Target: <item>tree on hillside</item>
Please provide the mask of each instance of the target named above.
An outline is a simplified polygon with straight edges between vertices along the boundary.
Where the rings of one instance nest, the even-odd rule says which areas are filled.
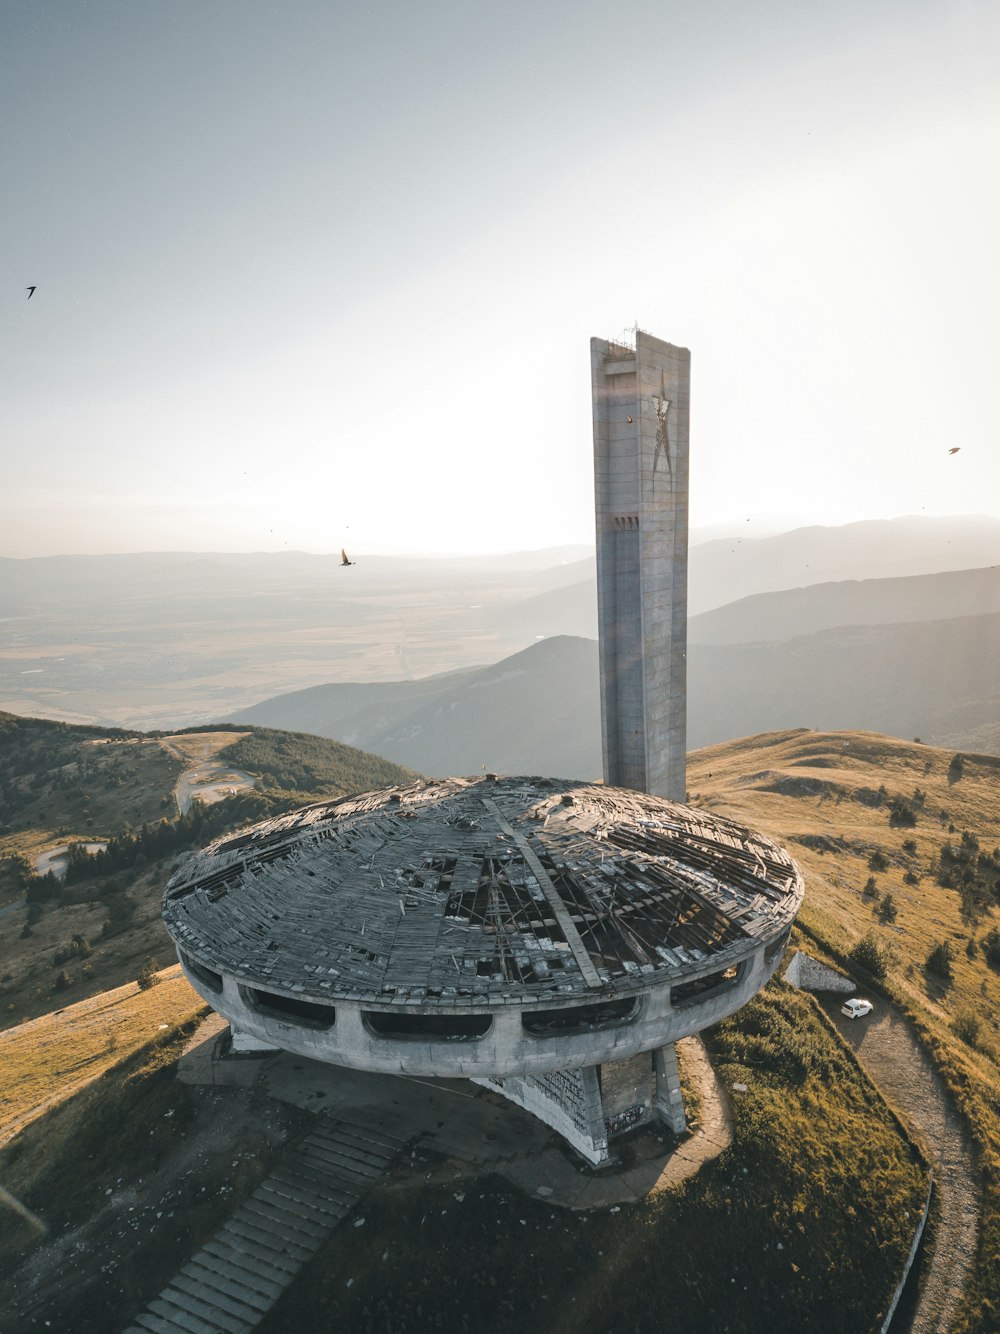
[[[952,965],[954,954],[949,941],[943,941],[935,945],[929,952],[925,961],[925,971],[947,983],[952,982]]]
[[[889,924],[895,922],[898,912],[897,906],[890,890],[886,892],[876,910],[879,921],[885,924]]]
[[[878,940],[873,931],[868,931],[856,944],[849,953],[848,958],[854,965],[868,973],[872,978],[883,979],[887,975],[889,962],[888,953]]]

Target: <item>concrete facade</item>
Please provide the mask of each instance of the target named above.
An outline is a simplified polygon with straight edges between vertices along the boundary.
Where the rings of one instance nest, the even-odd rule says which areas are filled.
[[[688,495],[690,352],[636,329],[634,344],[592,338],[591,353],[604,782],[682,801],[685,797]]]
[[[277,1049],[354,1069],[397,1075],[468,1078],[486,1082],[557,1129],[593,1164],[609,1162],[609,1140],[656,1118],[679,1132],[685,1126],[673,1043],[738,1010],[769,978],[781,959],[802,891],[800,875],[788,855],[766,838],[725,819],[631,790],[561,780],[487,777],[427,781],[304,808],[218,840],[179,869],[167,887],[162,913],[191,986],[232,1025],[234,1052]]]

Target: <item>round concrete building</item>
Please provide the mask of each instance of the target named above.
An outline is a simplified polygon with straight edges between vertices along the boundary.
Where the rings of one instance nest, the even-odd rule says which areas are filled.
[[[804,887],[795,863],[772,841],[724,819],[638,791],[546,778],[487,777],[433,780],[311,806],[218,840],[186,862],[166,887],[162,914],[190,983],[231,1024],[236,1045],[272,1046],[344,1066],[400,1074],[468,1077],[487,1084],[546,1120],[594,1164],[608,1160],[608,1137],[657,1116],[682,1129],[683,1116],[673,1043],[738,1009],[769,979],[780,961]]]

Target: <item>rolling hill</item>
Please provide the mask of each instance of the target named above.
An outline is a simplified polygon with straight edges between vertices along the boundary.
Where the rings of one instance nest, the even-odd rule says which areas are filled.
[[[224,830],[309,801],[406,782],[412,771],[333,740],[249,727],[155,735],[78,726],[0,714],[0,1028],[135,979],[140,968],[170,964],[176,955],[158,916],[162,888],[176,859]],[[195,800],[186,816],[178,814],[177,782],[186,771],[203,771],[208,761],[224,782],[211,805]],[[35,873],[39,856],[53,849],[106,842],[105,851],[71,860],[63,880]]]

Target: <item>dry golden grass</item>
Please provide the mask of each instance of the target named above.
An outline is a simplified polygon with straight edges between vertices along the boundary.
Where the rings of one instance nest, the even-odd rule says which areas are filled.
[[[995,1036],[1000,1036],[1000,975],[988,967],[979,949],[969,958],[967,943],[1000,923],[1000,909],[989,909],[976,924],[964,918],[959,893],[936,884],[934,870],[943,841],[957,841],[964,830],[974,833],[987,851],[1000,844],[1000,762],[992,757],[966,756],[963,778],[951,784],[947,775],[952,752],[869,733],[818,733],[798,731],[771,734],[708,748],[690,757],[688,785],[694,803],[772,834],[797,859],[806,880],[806,895],[800,917],[803,926],[847,951],[871,928],[895,957],[894,980],[915,1007],[946,1021],[962,1004],[976,1009]],[[870,807],[850,798],[850,792],[884,785],[891,796],[911,797],[916,787],[926,794],[915,827],[890,828],[887,807]],[[932,946],[949,940],[955,953],[953,985],[945,990],[925,980],[923,965]],[[882,925],[860,891],[873,875],[880,893],[891,892],[899,912],[894,924]],[[831,853],[804,846],[797,839],[819,835],[846,841],[850,846]],[[877,847],[891,859],[887,870],[870,869],[867,857]],[[804,785],[797,793],[772,789],[792,782]],[[815,794],[804,790],[808,783],[829,785]],[[916,886],[904,881],[908,870],[920,877]],[[902,849],[909,839],[917,846],[914,854]]]
[[[984,852],[1000,847],[1000,758],[965,753],[961,778],[948,781],[952,752],[870,733],[820,733],[800,730],[762,735],[704,749],[689,757],[688,786],[693,803],[766,832],[788,848],[802,869],[807,889],[799,921],[807,932],[842,958],[868,930],[873,930],[891,957],[887,990],[910,1013],[972,1131],[985,1178],[977,1268],[956,1331],[997,1329],[1000,1323],[1000,973],[989,966],[976,942],[1000,923],[1000,906],[991,906],[974,919],[964,912],[959,892],[938,885],[935,871],[943,841],[958,842],[964,830],[976,836]],[[915,827],[890,827],[888,806],[868,806],[850,796],[859,789],[885,786],[889,795],[911,798],[916,787],[925,794]],[[881,923],[861,890],[872,875],[881,895],[890,890],[899,911],[894,924]],[[946,941],[953,951],[952,982],[945,984],[924,969],[931,948]],[[974,1046],[960,1039],[951,1026],[961,1016],[978,1019],[979,1033]],[[802,844],[818,836],[843,842],[828,852]],[[890,861],[886,870],[871,869],[868,857],[877,849]],[[915,885],[904,881],[907,870],[920,877]],[[916,845],[912,854],[902,847],[908,839]]]
[[[32,1120],[64,1101],[164,1031],[172,1029],[205,1008],[176,965],[158,974],[159,983],[142,991],[135,982],[101,994],[0,1033],[0,1144],[4,1143]]]

